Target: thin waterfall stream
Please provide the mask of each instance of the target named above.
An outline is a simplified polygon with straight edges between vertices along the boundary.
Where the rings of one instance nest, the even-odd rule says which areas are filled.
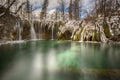
[[[19,32],[19,41],[23,40],[22,39],[22,34],[21,36],[22,30],[20,23],[21,22],[18,22],[18,26]]]
[[[31,25],[31,40],[36,40],[37,39],[36,34],[34,27],[34,22],[32,22]]]
[[[18,22],[20,21],[16,22],[16,24],[14,28],[15,31],[16,29],[17,33],[17,40],[21,41],[22,39],[22,28],[20,22]]]
[[[52,34],[51,38],[53,41],[54,37],[54,24],[53,22],[52,29]]]

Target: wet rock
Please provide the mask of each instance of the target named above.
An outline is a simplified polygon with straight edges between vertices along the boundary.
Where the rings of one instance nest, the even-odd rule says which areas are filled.
[[[111,37],[110,40],[117,42],[120,42],[120,33],[119,35]]]

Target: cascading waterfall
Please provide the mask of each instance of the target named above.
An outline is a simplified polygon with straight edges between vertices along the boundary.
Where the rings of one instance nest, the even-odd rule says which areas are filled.
[[[106,37],[103,26],[97,23],[97,27],[99,28],[100,38],[101,41],[106,43],[106,42],[110,40]]]
[[[106,36],[105,35],[104,30],[102,26],[100,26],[100,30],[101,34],[100,32],[101,41],[103,42],[107,42],[108,40]]]
[[[34,27],[34,22],[32,20],[31,27],[31,32],[30,30],[31,34],[31,40],[36,40],[37,39],[36,34]]]
[[[81,35],[80,41],[82,41],[80,42],[84,41],[84,36],[86,35],[84,35],[86,28],[87,27],[84,27],[82,32]]]

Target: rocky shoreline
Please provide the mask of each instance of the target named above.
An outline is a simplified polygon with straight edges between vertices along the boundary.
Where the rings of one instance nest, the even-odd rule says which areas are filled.
[[[28,40],[24,41],[26,40],[16,41],[0,41],[0,46],[4,45],[13,44],[18,44],[25,43],[31,41],[29,42],[34,41],[43,41],[39,39],[37,40]],[[93,41],[78,41],[66,40],[62,40],[64,42],[65,41],[69,41],[79,43],[86,43],[91,44],[89,43],[98,44],[120,44],[120,42],[117,42],[113,41],[115,42],[112,41],[108,43],[101,42]],[[57,40],[60,41],[61,41],[61,40]],[[50,40],[49,39],[49,41],[50,41]]]

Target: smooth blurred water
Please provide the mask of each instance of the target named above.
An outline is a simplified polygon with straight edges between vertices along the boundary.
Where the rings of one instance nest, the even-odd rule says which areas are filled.
[[[120,80],[120,45],[118,44],[114,44],[86,43],[82,43],[66,41],[33,41],[35,42],[30,41],[30,42],[21,43],[4,45],[0,46],[0,80]]]

